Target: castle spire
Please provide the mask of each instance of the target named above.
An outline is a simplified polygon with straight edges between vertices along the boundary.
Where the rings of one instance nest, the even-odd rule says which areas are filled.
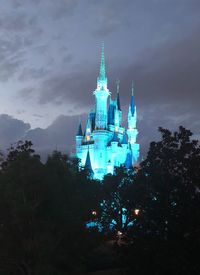
[[[105,60],[104,47],[104,43],[102,43],[101,59],[100,70],[99,79],[101,80],[105,80],[106,76],[105,67]]]
[[[92,168],[90,156],[89,149],[88,147],[88,150],[86,158],[85,167],[89,172],[92,176],[94,173]]]
[[[118,79],[116,83],[117,85],[117,106],[118,110],[122,111],[121,110],[120,100],[119,91],[119,86],[120,82]]]
[[[134,82],[132,80],[131,93],[132,91],[132,97],[134,94]]]
[[[134,95],[134,83],[132,80],[131,94],[131,102],[130,106],[132,117],[134,114],[135,110]]]
[[[82,128],[81,123],[80,121],[77,133],[77,136],[83,136]]]
[[[101,56],[100,69],[99,75],[97,79],[97,88],[100,89],[107,89],[107,80],[106,76],[105,63],[104,46],[103,42],[102,44]]]

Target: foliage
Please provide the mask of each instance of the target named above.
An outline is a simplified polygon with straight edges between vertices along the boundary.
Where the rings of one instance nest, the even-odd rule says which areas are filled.
[[[58,152],[54,152],[48,158],[46,163],[42,164],[38,155],[35,155],[30,141],[18,142],[15,147],[11,146],[6,160],[2,162],[0,174],[0,217],[1,221],[0,234],[1,247],[0,248],[0,269],[3,274],[46,274],[55,274],[55,272],[68,272],[77,268],[81,268],[86,256],[90,254],[99,241],[99,234],[95,232],[90,234],[85,228],[85,223],[90,216],[92,207],[97,203],[96,194],[98,194],[98,185],[88,179],[86,172],[78,170],[76,161],[72,160]],[[87,240],[93,236],[92,242]]]
[[[199,187],[200,181],[200,149],[198,141],[191,139],[192,133],[184,128],[180,126],[178,131],[173,133],[166,129],[158,128],[162,136],[161,141],[151,143],[147,158],[141,163],[141,167],[135,179],[135,183],[137,190],[141,190],[140,207],[141,207],[140,218],[137,224],[128,234],[128,247],[124,248],[122,255],[128,255],[124,260],[127,265],[131,268],[131,272],[135,274],[167,274],[170,272],[174,274],[199,274],[199,265],[196,252],[200,247],[200,191]]]
[[[114,175],[109,174],[105,176],[102,185],[101,192],[102,196],[100,204],[99,222],[102,226],[103,231],[107,233],[113,233],[116,237],[116,233],[122,232],[125,233],[130,225],[134,222],[134,212],[135,204],[131,196],[130,190],[132,189],[133,180],[132,176],[133,174],[133,170],[128,171],[123,167],[116,167]]]
[[[96,269],[116,267],[124,267],[124,272],[132,274],[166,274],[170,273],[181,274],[199,274],[200,269],[198,261],[198,256],[195,252],[200,246],[200,149],[198,141],[192,140],[192,133],[184,128],[179,126],[179,130],[173,133],[166,129],[160,128],[161,141],[151,143],[146,159],[141,163],[139,169],[126,171],[123,167],[117,168],[114,175],[107,175],[101,183],[90,179],[89,171],[80,168],[79,161],[55,151],[48,158],[46,163],[42,163],[39,156],[35,154],[30,141],[20,142],[11,147],[6,158],[0,161],[0,274],[7,275],[15,274],[20,275],[82,274],[88,270],[92,271]],[[86,223],[92,220],[103,227],[101,233],[94,228],[86,229]]]

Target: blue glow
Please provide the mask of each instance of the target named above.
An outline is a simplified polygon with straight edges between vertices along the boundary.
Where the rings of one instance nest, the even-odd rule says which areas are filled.
[[[102,232],[103,229],[101,224],[99,222],[95,221],[90,221],[86,223],[86,228],[88,229],[93,228],[97,228],[99,232]]]
[[[95,105],[91,112],[89,113],[84,134],[81,135],[82,130],[80,125],[78,130],[78,134],[76,137],[76,155],[81,161],[81,166],[83,167],[88,166],[88,151],[91,164],[90,170],[92,170],[92,177],[96,179],[102,180],[104,176],[109,173],[113,174],[115,168],[123,165],[127,168],[129,168],[137,163],[139,156],[139,145],[136,141],[138,131],[136,127],[137,115],[135,103],[134,104],[133,87],[132,90],[132,94],[130,98],[130,102],[128,114],[128,129],[122,126],[122,115],[119,92],[119,81],[117,84],[117,94],[114,100],[111,99],[111,94],[107,87],[107,80],[105,66],[104,47],[103,45],[101,56],[100,71],[97,80],[97,87],[93,94],[95,97]],[[110,98],[109,103],[109,107],[108,104],[108,98]]]

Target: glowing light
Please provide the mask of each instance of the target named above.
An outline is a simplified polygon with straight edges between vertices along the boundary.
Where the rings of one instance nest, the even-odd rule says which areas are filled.
[[[135,209],[134,211],[135,215],[137,215],[138,217],[140,210],[139,209]]]
[[[118,130],[118,126],[117,127],[116,125],[115,130],[117,133],[119,129]]]
[[[94,209],[94,211],[92,211],[92,215],[95,216],[97,215],[97,213]]]
[[[90,136],[87,136],[86,139],[88,141],[90,141]]]
[[[121,236],[123,233],[120,231],[118,231],[117,234],[119,236]]]

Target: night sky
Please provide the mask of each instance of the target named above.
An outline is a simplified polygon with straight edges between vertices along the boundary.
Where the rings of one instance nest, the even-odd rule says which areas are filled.
[[[131,93],[131,81],[135,82],[135,101],[137,106],[139,135],[138,140],[142,148],[142,155],[146,152],[149,142],[158,138],[157,127],[162,126],[173,130],[182,125],[192,130],[195,138],[200,138],[200,0],[66,0],[1,0],[0,15],[0,93],[1,97],[0,112],[0,149],[5,149],[12,143],[20,139],[31,139],[38,150],[45,152],[55,149],[70,152],[74,150],[74,139],[80,115],[84,121],[85,116],[95,102],[92,92],[96,87],[96,79],[98,75],[100,60],[101,44],[104,40],[105,48],[106,70],[108,81],[108,87],[112,93],[113,98],[116,94],[116,80],[120,79],[120,93],[125,121]]]

